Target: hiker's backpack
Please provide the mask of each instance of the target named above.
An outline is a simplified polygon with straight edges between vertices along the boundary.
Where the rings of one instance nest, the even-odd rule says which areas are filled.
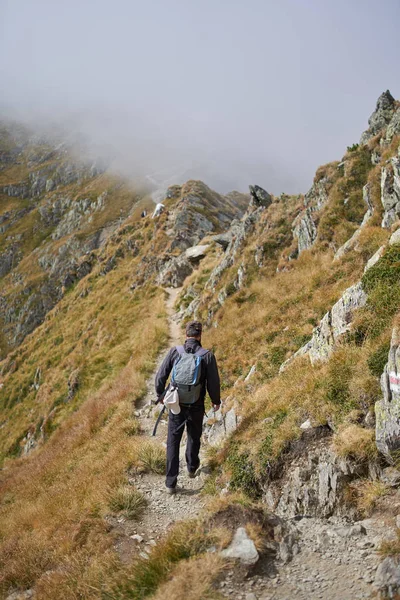
[[[178,389],[179,400],[181,404],[193,404],[199,399],[202,387],[201,376],[201,365],[203,357],[210,351],[200,347],[196,353],[189,353],[185,352],[184,346],[176,346],[179,356],[175,362],[172,371],[171,381]]]

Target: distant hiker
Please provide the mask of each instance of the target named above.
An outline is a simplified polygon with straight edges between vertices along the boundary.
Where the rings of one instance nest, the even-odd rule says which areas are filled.
[[[160,216],[163,212],[165,208],[165,205],[161,203],[157,203],[154,211],[152,217],[153,219]]]
[[[141,214],[141,218],[143,218],[147,216],[147,211],[148,210],[144,209]]]
[[[215,412],[220,406],[220,381],[216,360],[212,352],[203,348],[201,344],[202,326],[200,322],[193,321],[188,323],[186,327],[186,340],[183,346],[178,346],[170,349],[156,376],[155,387],[158,399],[162,402],[167,380],[171,373],[171,379],[170,386],[176,387],[179,395],[179,404],[169,412],[167,450],[166,488],[169,494],[175,494],[179,467],[179,454],[180,444],[186,423],[187,434],[186,461],[189,477],[193,479],[200,464],[199,455],[203,418],[205,412],[204,403],[207,389]]]

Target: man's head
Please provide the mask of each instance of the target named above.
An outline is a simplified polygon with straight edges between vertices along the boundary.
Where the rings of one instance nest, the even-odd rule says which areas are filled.
[[[192,338],[201,339],[202,329],[202,325],[200,322],[196,321],[192,321],[186,324],[186,334],[187,338]]]

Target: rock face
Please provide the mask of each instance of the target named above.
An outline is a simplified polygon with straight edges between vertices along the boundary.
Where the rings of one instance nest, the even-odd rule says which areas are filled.
[[[341,515],[349,515],[349,508],[344,501],[344,497],[348,483],[360,476],[363,472],[360,466],[350,460],[338,457],[331,448],[329,432],[327,428],[320,427],[315,429],[309,429],[304,432],[301,440],[294,444],[292,452],[293,456],[288,470],[280,473],[276,480],[270,481],[266,489],[265,498],[268,508],[281,517],[289,518],[298,515],[307,515],[321,517],[328,517],[334,514]]]
[[[393,456],[400,450],[400,348],[400,330],[394,329],[392,335],[391,346],[389,351],[388,362],[381,377],[381,387],[383,395],[383,399],[377,402],[375,406],[376,422],[376,444],[379,450],[386,456],[389,461],[393,461]]]
[[[193,267],[187,257],[183,254],[168,261],[160,273],[157,278],[157,283],[163,286],[176,288],[181,286],[188,275],[192,274]]]
[[[174,186],[167,191],[167,196],[171,194],[179,200],[177,206],[169,215],[167,225],[167,234],[172,238],[171,245],[171,250],[178,249],[183,251],[198,244],[208,234],[228,229],[233,219],[241,217],[248,202],[248,197],[240,194],[233,196],[223,196],[213,191],[202,182],[190,180],[182,186]]]
[[[304,250],[311,248],[315,241],[317,237],[317,228],[312,217],[312,208],[307,208],[302,214],[294,228],[293,233],[294,237],[298,239],[298,252],[299,254]]]
[[[293,224],[293,237],[298,240],[298,254],[307,249],[312,247],[317,237],[317,217],[316,213],[326,204],[329,196],[329,191],[330,181],[327,177],[323,177],[314,183],[305,196],[304,201],[305,210],[296,218]]]
[[[400,108],[398,108],[394,114],[387,128],[384,140],[386,144],[390,144],[392,140],[395,136],[400,134]]]
[[[381,130],[389,124],[393,116],[395,108],[395,101],[388,89],[386,92],[382,93],[378,99],[376,107],[368,121],[369,127],[362,135],[360,139],[360,144],[365,144]]]
[[[327,360],[334,348],[337,339],[350,329],[351,323],[353,319],[354,311],[362,307],[366,304],[367,297],[362,287],[361,281],[346,290],[341,298],[323,318],[320,324],[315,330],[311,342],[309,352],[311,363],[321,360]]]
[[[381,177],[381,199],[384,210],[382,222],[382,227],[390,227],[394,222],[400,218],[400,156],[392,158],[386,166],[382,168]]]

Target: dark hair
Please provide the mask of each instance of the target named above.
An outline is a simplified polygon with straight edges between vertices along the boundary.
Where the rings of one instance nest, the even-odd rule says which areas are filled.
[[[202,331],[202,325],[200,322],[196,321],[192,321],[186,324],[186,335],[189,337],[197,337],[201,335]]]

